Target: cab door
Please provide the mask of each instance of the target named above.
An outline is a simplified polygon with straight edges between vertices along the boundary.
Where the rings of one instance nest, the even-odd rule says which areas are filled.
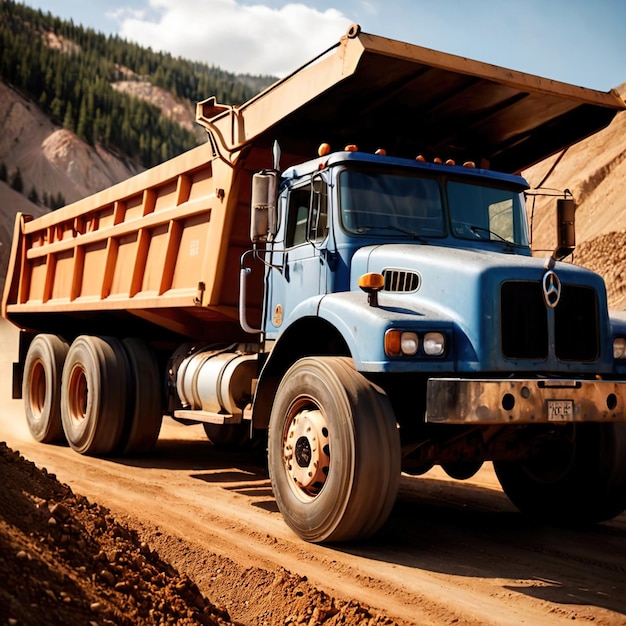
[[[314,190],[310,182],[289,191],[286,201],[285,219],[281,229],[283,242],[275,241],[272,267],[269,270],[269,287],[270,295],[267,312],[266,329],[268,337],[279,330],[298,305],[311,298],[326,292],[327,267],[324,252],[328,229],[328,219],[326,195],[323,189]],[[285,248],[279,251],[282,242]]]

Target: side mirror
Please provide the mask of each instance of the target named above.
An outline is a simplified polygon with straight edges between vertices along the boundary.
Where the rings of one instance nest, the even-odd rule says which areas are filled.
[[[561,259],[572,253],[576,243],[575,238],[575,214],[576,206],[573,198],[559,198],[557,201],[557,248],[554,253],[555,258]]]
[[[277,223],[277,192],[278,172],[274,170],[265,170],[253,175],[252,183],[250,237],[253,243],[266,242],[270,237],[270,241],[275,236]]]

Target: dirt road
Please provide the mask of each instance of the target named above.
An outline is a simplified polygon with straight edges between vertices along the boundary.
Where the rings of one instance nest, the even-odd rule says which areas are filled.
[[[281,567],[336,598],[353,600],[402,624],[563,624],[567,623],[626,624],[626,515],[586,531],[556,529],[531,523],[518,514],[500,490],[491,467],[485,466],[473,479],[463,482],[453,481],[435,469],[421,478],[402,477],[400,495],[388,523],[373,541],[354,545],[330,546],[310,545],[300,540],[284,524],[275,504],[261,456],[228,455],[214,451],[200,427],[185,427],[166,419],[155,450],[149,457],[102,459],[83,457],[66,447],[35,444],[27,431],[20,402],[10,400],[10,363],[15,347],[15,333],[3,320],[0,324],[0,407],[0,439],[80,493],[108,507],[119,518],[139,529],[171,564],[192,576],[204,594],[228,607],[232,619],[247,624],[263,623],[259,608],[268,597],[258,572],[267,572],[269,581]],[[250,584],[252,572],[256,572],[256,585]]]

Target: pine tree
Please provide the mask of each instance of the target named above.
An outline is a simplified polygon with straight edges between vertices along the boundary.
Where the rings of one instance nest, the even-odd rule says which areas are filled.
[[[268,77],[237,76],[202,63],[190,62],[132,44],[117,37],[104,35],[30,8],[14,0],[0,0],[0,77],[30,95],[56,123],[76,130],[78,134],[90,143],[98,141],[111,148],[115,148],[148,166],[194,147],[198,142],[195,134],[164,118],[158,108],[112,89],[111,82],[122,79],[121,67],[125,67],[192,103],[211,95],[228,104],[239,104],[251,97],[273,80]],[[69,53],[64,50],[50,48],[41,37],[44,32],[53,32],[78,46],[81,51]]]
[[[21,173],[19,167],[18,167],[15,172],[12,178],[11,183],[12,188],[19,193],[23,193],[23,182]]]
[[[63,124],[63,127],[68,130],[73,131],[75,130],[74,124],[74,120],[72,110],[72,104],[70,100],[66,108]]]

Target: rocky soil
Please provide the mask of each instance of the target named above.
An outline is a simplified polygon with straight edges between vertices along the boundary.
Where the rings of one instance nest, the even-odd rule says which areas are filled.
[[[0,447],[0,473],[4,487],[0,491],[0,609],[0,624],[65,624],[69,626],[89,624],[231,624],[228,613],[214,606],[187,576],[179,573],[166,563],[133,531],[117,522],[106,509],[74,493],[44,469],[39,469],[2,443]]]
[[[246,624],[285,626],[289,624],[326,625],[393,624],[392,620],[373,614],[359,603],[336,600],[309,584],[306,579],[281,568],[274,571],[241,567],[234,562],[216,555],[201,565],[205,574],[210,571],[215,593],[209,598],[187,574],[178,572],[151,547],[148,537],[161,542],[167,552],[167,541],[158,530],[144,526],[138,530],[118,521],[107,509],[74,492],[44,468],[39,468],[0,442],[0,582],[0,626],[63,624],[67,626],[118,626],[163,624],[196,625],[233,624],[226,605],[236,606],[238,615],[247,615]],[[232,581],[233,576],[240,581],[236,589],[220,581]]]

